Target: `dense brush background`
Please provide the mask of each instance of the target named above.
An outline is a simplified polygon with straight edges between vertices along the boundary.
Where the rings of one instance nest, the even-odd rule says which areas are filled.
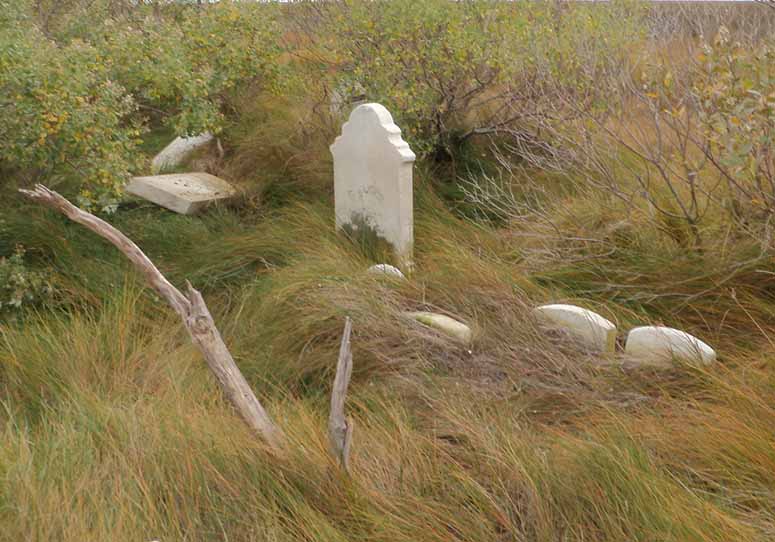
[[[771,233],[775,203],[775,10],[765,4],[511,3],[422,0],[212,4],[97,0],[0,1],[0,540],[125,541],[612,541],[766,541],[775,539],[775,250]],[[384,245],[334,232],[331,144],[350,110],[361,98],[386,104],[418,157],[415,169],[415,271],[407,281],[364,273],[368,266],[391,259]],[[239,367],[289,440],[285,455],[272,454],[245,426],[223,396],[178,319],[144,284],[114,247],[64,218],[23,200],[15,189],[42,182],[104,217],[135,241],[176,285],[188,279],[202,291]],[[636,368],[588,351],[563,335],[542,333],[529,317],[529,308],[548,301],[587,306],[615,322],[622,334],[635,325],[662,324],[690,331],[718,349],[720,361],[711,367]],[[121,187],[129,175],[149,172],[149,159],[172,138],[205,130],[216,132],[223,152],[212,146],[183,168],[210,171],[238,185],[240,198],[197,217],[179,216],[142,201],[122,199]],[[348,315],[353,321],[354,372],[347,407],[355,422],[351,475],[338,470],[327,449],[328,402],[343,324]],[[400,316],[404,310],[433,310],[471,325],[476,338],[468,347]]]

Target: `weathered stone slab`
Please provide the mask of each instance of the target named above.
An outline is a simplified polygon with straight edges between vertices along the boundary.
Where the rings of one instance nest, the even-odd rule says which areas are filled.
[[[369,103],[356,107],[342,129],[342,133],[330,147],[334,161],[334,172],[336,228],[356,231],[366,227],[393,246],[400,267],[410,268],[413,255],[413,190],[412,171],[415,155],[401,136],[400,128],[395,125],[389,111],[379,104]]]
[[[450,317],[440,314],[428,312],[408,312],[404,315],[421,323],[444,333],[464,343],[468,343],[472,340],[473,336],[472,330],[464,324]]]
[[[564,304],[550,304],[534,308],[533,313],[538,319],[548,325],[565,330],[591,347],[604,352],[614,352],[615,344],[617,330],[614,324],[595,312],[577,306]]]
[[[404,274],[397,268],[391,265],[387,264],[378,264],[371,266],[367,271],[372,274],[381,274],[385,275],[394,276],[403,279],[405,278]]]
[[[151,166],[151,170],[153,174],[179,166],[195,151],[211,142],[215,138],[210,132],[205,133],[189,137],[177,137],[153,158]]]
[[[632,329],[628,334],[625,349],[625,354],[640,361],[657,364],[664,364],[676,358],[691,362],[699,362],[705,365],[710,364],[716,360],[716,352],[708,345],[699,339],[685,332],[673,328],[657,326],[644,326]]]
[[[132,178],[125,188],[127,193],[140,197],[180,214],[195,214],[212,202],[227,199],[236,194],[235,189],[226,181],[210,174],[198,172],[137,177]]]

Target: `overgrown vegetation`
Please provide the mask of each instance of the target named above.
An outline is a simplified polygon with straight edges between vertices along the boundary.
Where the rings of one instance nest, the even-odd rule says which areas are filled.
[[[17,247],[14,253],[8,257],[0,257],[0,284],[2,288],[0,292],[0,311],[5,312],[45,300],[52,288],[48,283],[44,274],[38,271],[30,271],[25,264],[24,259],[25,252],[22,247]]]
[[[637,19],[629,16],[632,6],[618,3],[605,10],[568,9],[562,5],[464,2],[450,10],[448,2],[433,0],[421,3],[399,0],[382,4],[378,10],[366,2],[341,2],[327,7],[311,1],[292,15],[304,38],[301,46],[314,52],[318,61],[327,68],[326,92],[341,100],[363,94],[394,111],[412,146],[424,155],[454,157],[455,145],[477,135],[507,135],[511,144],[526,147],[542,143],[535,131],[542,122],[559,123],[566,112],[555,109],[561,96],[571,96],[586,108],[597,109],[603,97],[602,77],[623,63],[628,42],[638,36]]]
[[[775,391],[775,289],[772,241],[775,11],[765,6],[645,5],[637,2],[528,4],[512,2],[378,1],[201,4],[112,0],[0,2],[0,428],[0,540],[135,540],[616,541],[627,540],[768,541],[775,535]],[[416,272],[406,281],[364,273],[368,265],[391,259],[380,246],[334,233],[330,145],[353,104],[363,99],[386,104],[419,156],[415,169]],[[112,247],[76,225],[20,199],[14,189],[42,181],[101,213],[140,245],[176,285],[187,279],[202,290],[241,371],[288,436],[287,455],[276,456],[251,434],[223,398],[181,326]],[[675,326],[696,334],[718,349],[720,362],[709,368],[636,369],[537,329],[528,309],[545,301],[577,303],[602,313],[623,331],[649,322]],[[237,201],[196,217],[178,216],[146,203],[121,200],[120,187],[129,175],[148,171],[148,156],[165,138],[205,130],[217,133],[226,154],[211,166],[244,192]],[[327,450],[324,420],[344,317],[354,322],[354,372],[347,409],[356,421],[349,477],[339,471]],[[474,328],[474,344],[465,347],[401,315],[422,309],[449,314]]]
[[[222,129],[229,96],[245,87],[278,90],[280,48],[276,41],[278,29],[268,8],[255,17],[251,6],[224,3],[199,11],[172,11],[169,19],[148,10],[129,9],[127,15],[114,18],[109,15],[115,7],[97,2],[76,3],[71,8],[90,23],[64,12],[65,20],[59,26],[43,12],[57,12],[56,5],[28,1],[0,4],[5,21],[0,32],[0,88],[5,99],[0,129],[2,165],[27,185],[45,178],[47,182],[70,181],[79,189],[79,203],[109,212],[116,209],[124,182],[143,165],[136,148],[144,131],[163,122],[180,135],[211,131],[217,133]],[[35,7],[39,18],[45,18],[47,34],[35,20]],[[97,18],[88,12],[95,8]]]

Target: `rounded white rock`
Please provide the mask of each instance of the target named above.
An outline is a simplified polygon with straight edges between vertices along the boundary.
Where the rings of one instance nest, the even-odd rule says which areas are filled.
[[[166,169],[174,168],[179,166],[194,152],[200,148],[210,143],[215,138],[209,131],[204,133],[187,137],[177,137],[152,159],[151,170],[154,175],[159,173]]]
[[[395,276],[404,279],[405,276],[398,268],[388,264],[378,264],[371,266],[368,270],[368,272],[374,274],[381,274]]]
[[[713,363],[716,358],[716,351],[701,340],[688,333],[673,328],[658,326],[643,326],[632,329],[628,334],[624,352],[631,357],[659,363],[669,361],[673,358],[678,358],[688,361],[698,361],[705,365]]]
[[[442,332],[465,343],[469,343],[473,337],[473,332],[468,326],[448,316],[440,314],[428,312],[407,312],[405,315],[425,325]]]
[[[541,321],[547,325],[565,330],[585,343],[590,346],[604,352],[614,352],[617,329],[614,324],[595,312],[577,306],[565,304],[548,304],[533,309],[533,314]]]

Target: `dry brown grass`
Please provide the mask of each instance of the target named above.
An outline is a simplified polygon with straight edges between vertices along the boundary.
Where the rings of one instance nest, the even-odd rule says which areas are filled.
[[[377,540],[724,540],[765,541],[775,528],[772,504],[772,348],[734,349],[734,340],[718,341],[721,363],[709,369],[625,370],[559,336],[543,336],[528,316],[529,307],[544,300],[573,300],[604,311],[624,329],[658,312],[655,304],[636,311],[632,301],[589,286],[614,283],[611,277],[639,273],[631,292],[656,293],[659,286],[686,294],[694,282],[675,279],[683,274],[709,290],[687,304],[688,312],[704,306],[708,323],[719,316],[742,327],[746,310],[770,334],[769,303],[752,276],[736,275],[720,286],[707,277],[725,268],[713,255],[692,263],[645,220],[607,261],[584,246],[573,249],[589,261],[543,263],[537,270],[524,235],[529,219],[497,230],[457,218],[421,181],[417,217],[417,272],[406,282],[365,274],[369,262],[382,260],[378,248],[333,234],[328,205],[290,205],[243,230],[226,231],[197,252],[239,267],[260,257],[261,269],[254,280],[210,292],[208,299],[240,366],[289,437],[288,456],[279,459],[266,452],[228,407],[178,324],[133,284],[120,284],[99,308],[77,310],[68,316],[43,315],[22,325],[0,327],[4,437],[0,451],[2,539]],[[348,408],[356,424],[351,479],[341,475],[328,455],[325,432],[326,402],[344,315],[353,317],[355,371]],[[439,310],[473,326],[476,338],[470,349],[399,316],[401,310]],[[579,200],[572,215],[578,224],[586,208],[589,235],[606,229],[594,221],[594,202]],[[725,299],[724,286],[749,294],[759,305],[738,306]],[[698,320],[689,329],[706,338],[711,329]],[[681,300],[657,296],[665,308],[679,308]],[[678,311],[675,321],[687,326],[692,320]]]
[[[309,116],[322,97],[302,94],[284,99],[248,96],[234,104],[244,115],[227,129],[225,175],[245,186],[254,199],[198,218],[178,217],[140,206],[110,219],[137,240],[175,282],[189,276],[205,295],[241,370],[288,437],[287,454],[277,457],[256,440],[223,398],[179,323],[144,289],[110,249],[52,217],[21,207],[9,212],[0,242],[21,241],[55,273],[59,306],[0,323],[0,540],[153,540],[462,542],[583,541],[765,542],[775,537],[775,371],[775,293],[768,225],[741,230],[717,213],[702,228],[703,245],[692,246],[686,226],[666,220],[641,202],[633,205],[576,177],[516,167],[500,176],[490,195],[472,191],[467,202],[457,198],[446,173],[422,163],[416,173],[416,272],[405,281],[365,273],[370,264],[390,260],[390,252],[371,239],[350,239],[334,232],[328,146],[339,127],[331,115]],[[688,330],[719,349],[719,362],[708,368],[681,366],[661,370],[623,366],[619,358],[588,351],[565,334],[541,331],[530,316],[531,307],[549,301],[575,303],[596,310],[617,324],[621,337],[633,326],[659,322]],[[353,318],[354,375],[346,408],[356,421],[350,477],[338,470],[327,449],[325,422],[343,319]],[[473,344],[465,346],[401,315],[414,309],[441,312],[471,325]],[[486,217],[490,220],[465,220],[460,209]],[[621,121],[641,124],[633,114]]]

